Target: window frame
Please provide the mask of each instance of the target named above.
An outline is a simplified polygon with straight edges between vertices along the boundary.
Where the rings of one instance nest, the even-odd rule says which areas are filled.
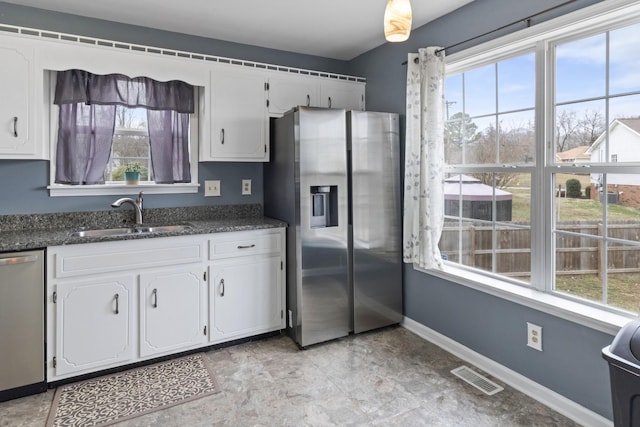
[[[554,82],[554,52],[549,46],[571,39],[581,38],[611,30],[617,27],[640,22],[640,0],[610,0],[577,11],[447,56],[445,60],[447,76],[500,61],[526,51],[535,50],[536,66],[535,125],[536,139],[535,164],[532,171],[531,206],[532,253],[531,260],[531,286],[519,284],[504,277],[445,261],[443,270],[421,270],[430,274],[585,325],[604,332],[615,334],[621,326],[637,315],[612,307],[554,292],[552,288],[553,282],[555,252],[551,253],[550,248],[556,248],[553,244],[553,174],[568,170],[574,173],[585,171],[581,168],[576,168],[573,164],[563,165],[555,162],[555,151],[552,138],[555,123],[554,114],[554,85],[547,82]],[[606,168],[611,169],[611,164],[590,166],[589,172],[593,173]],[[631,170],[639,165],[624,164],[620,170]]]
[[[190,137],[189,146],[191,183],[159,184],[147,181],[143,181],[136,185],[129,185],[123,182],[108,181],[104,184],[84,185],[71,185],[55,183],[57,140],[59,112],[59,107],[53,104],[56,80],[56,70],[45,70],[45,93],[49,95],[44,100],[45,119],[48,123],[48,135],[50,150],[49,184],[47,188],[51,197],[81,196],[120,195],[137,194],[142,191],[146,194],[171,194],[198,193],[200,185],[198,179],[200,123],[204,98],[204,88],[194,85],[194,94],[195,112],[190,115],[189,130]]]

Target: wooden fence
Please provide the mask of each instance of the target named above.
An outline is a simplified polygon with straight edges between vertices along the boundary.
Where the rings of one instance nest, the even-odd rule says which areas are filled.
[[[529,229],[500,226],[496,228],[496,247],[493,251],[493,227],[489,225],[471,225],[460,228],[445,223],[440,244],[441,252],[448,260],[488,271],[493,271],[493,257],[495,252],[496,273],[514,277],[526,277],[530,276],[531,260],[531,234]],[[562,232],[582,234],[579,235],[556,233],[556,275],[602,274],[602,265],[604,254],[603,228],[602,223],[587,221],[557,223],[557,229]],[[640,246],[634,246],[615,241],[607,240],[607,273],[640,273]],[[640,223],[629,221],[618,221],[607,224],[609,238],[636,242],[640,242]]]

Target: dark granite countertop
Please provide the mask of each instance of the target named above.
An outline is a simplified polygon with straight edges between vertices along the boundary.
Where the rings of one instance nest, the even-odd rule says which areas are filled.
[[[261,205],[235,205],[229,206],[152,209],[145,210],[144,225],[189,225],[184,230],[152,233],[139,233],[93,237],[79,237],[70,235],[71,232],[83,229],[93,229],[127,227],[134,225],[133,211],[110,211],[23,215],[0,216],[0,252],[26,250],[53,246],[176,236],[204,234],[285,227],[288,225],[284,222],[263,216]]]

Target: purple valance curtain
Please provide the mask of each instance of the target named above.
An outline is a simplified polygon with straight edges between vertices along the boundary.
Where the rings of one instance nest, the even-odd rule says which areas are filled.
[[[80,103],[104,105],[124,105],[132,108],[139,107],[155,110],[171,110],[183,113],[194,113],[194,96],[193,85],[177,80],[162,82],[145,77],[132,78],[120,74],[98,75],[81,70],[68,70],[57,73],[57,82],[54,101],[56,105],[75,103]]]
[[[157,183],[190,182],[189,145],[189,114],[194,112],[194,87],[182,81],[159,82],[145,77],[130,78],[121,74],[97,75],[81,70],[58,71],[54,103],[60,106],[55,182],[75,185],[104,183],[104,171],[109,160],[115,125],[115,105],[123,105],[131,108],[144,107],[148,112],[148,127],[154,176]]]

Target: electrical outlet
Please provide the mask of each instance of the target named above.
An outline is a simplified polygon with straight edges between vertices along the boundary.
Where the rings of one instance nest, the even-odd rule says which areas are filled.
[[[205,197],[216,196],[220,196],[221,194],[221,181],[219,180],[205,180]]]
[[[249,179],[243,179],[242,182],[242,195],[251,195],[251,180]]]
[[[542,327],[531,323],[527,322],[527,346],[542,352]]]

